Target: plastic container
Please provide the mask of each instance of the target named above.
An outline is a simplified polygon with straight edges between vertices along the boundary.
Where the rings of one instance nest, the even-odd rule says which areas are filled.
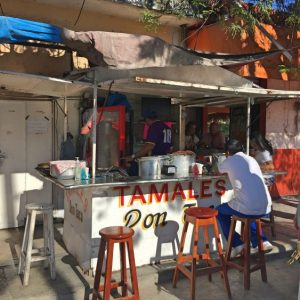
[[[80,157],[76,157],[75,166],[75,181],[80,181],[81,179],[81,170],[79,158]]]

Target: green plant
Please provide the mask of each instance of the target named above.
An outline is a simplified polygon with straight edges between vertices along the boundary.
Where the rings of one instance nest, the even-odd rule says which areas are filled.
[[[198,27],[201,28],[207,24],[217,22],[222,22],[226,31],[232,38],[243,32],[249,34],[253,34],[255,26],[259,23],[273,24],[273,16],[280,15],[281,24],[288,26],[294,30],[300,29],[300,0],[254,0],[250,1],[236,0],[156,0],[150,1],[144,0],[144,6],[147,7],[140,20],[145,24],[146,29],[150,31],[157,31],[160,25],[160,17],[164,14],[172,14],[179,17],[188,16],[198,19]],[[274,14],[274,7],[275,3],[277,8],[277,13]],[[153,6],[159,11],[152,11]],[[224,20],[229,21],[224,23]]]
[[[156,12],[146,9],[145,9],[140,19],[140,23],[141,21],[144,25],[147,31],[153,32],[157,32],[160,25],[161,24],[159,20],[161,16],[161,15],[156,13]]]
[[[300,16],[295,14],[290,15],[285,21],[285,24],[289,27],[295,30],[299,30],[300,28]]]
[[[299,72],[300,70],[300,68],[293,66],[288,66],[281,64],[283,65],[279,65],[278,68],[279,72],[282,73],[288,73],[295,74]]]

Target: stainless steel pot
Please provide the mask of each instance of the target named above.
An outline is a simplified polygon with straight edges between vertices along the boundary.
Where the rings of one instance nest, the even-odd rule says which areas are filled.
[[[161,157],[159,156],[150,156],[148,157],[143,157],[139,159],[138,158],[139,172],[139,176],[146,179],[159,179],[161,175]]]
[[[176,166],[176,171],[175,175],[178,177],[185,177],[189,176],[190,171],[192,163],[196,162],[195,161],[195,155],[193,154],[189,155],[185,154],[171,154],[170,157],[170,164]]]

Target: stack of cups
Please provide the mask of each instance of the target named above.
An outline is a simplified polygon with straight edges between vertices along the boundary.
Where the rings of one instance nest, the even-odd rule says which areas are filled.
[[[192,171],[193,175],[201,175],[203,170],[203,164],[199,163],[192,163]]]

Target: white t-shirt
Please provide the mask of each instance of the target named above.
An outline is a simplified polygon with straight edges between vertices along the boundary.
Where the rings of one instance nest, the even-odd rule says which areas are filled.
[[[259,165],[260,163],[260,165],[265,163],[269,161],[272,161],[272,156],[268,150],[261,151],[257,150],[255,156],[256,161],[257,161]]]
[[[254,158],[244,154],[243,152],[239,152],[226,158],[219,166],[219,171],[222,173],[227,173],[234,192],[234,199],[227,204],[233,209],[243,214],[250,215],[263,215],[269,213],[271,210],[271,197],[265,184],[261,170],[257,162]]]

